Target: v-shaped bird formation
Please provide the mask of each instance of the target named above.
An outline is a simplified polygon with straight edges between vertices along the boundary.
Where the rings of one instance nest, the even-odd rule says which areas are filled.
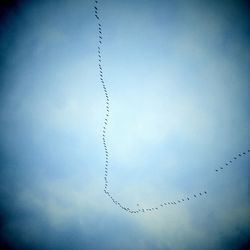
[[[122,209],[127,212],[133,214],[151,212],[157,211],[162,208],[165,208],[169,206],[175,206],[191,200],[206,196],[207,192],[206,190],[200,191],[194,194],[190,194],[189,196],[183,197],[173,200],[168,200],[161,203],[153,207],[142,207],[142,205],[137,204],[137,206],[132,206],[137,208],[137,209],[125,206],[118,201],[118,200],[114,198],[109,189],[108,175],[109,171],[109,154],[107,145],[106,130],[108,125],[110,113],[110,99],[104,79],[104,76],[102,64],[102,55],[103,37],[103,33],[101,19],[99,15],[98,1],[96,0],[94,2],[94,14],[97,21],[98,27],[98,48],[97,46],[98,57],[99,77],[106,99],[106,110],[102,133],[102,138],[105,154],[104,180],[104,193],[111,199],[114,204]],[[228,161],[222,166],[220,166],[214,169],[215,173],[223,171],[227,168],[231,166],[238,158],[243,157],[250,153],[249,149],[246,151],[238,154]]]

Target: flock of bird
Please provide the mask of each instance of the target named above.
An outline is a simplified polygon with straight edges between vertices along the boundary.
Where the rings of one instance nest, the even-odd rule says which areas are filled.
[[[192,195],[185,197],[179,199],[166,201],[162,203],[157,206],[144,208],[137,204],[136,209],[128,207],[123,205],[117,200],[112,196],[108,188],[109,156],[106,139],[106,131],[109,119],[109,110],[110,106],[109,104],[110,100],[105,82],[104,82],[102,62],[102,55],[101,50],[103,43],[103,36],[101,20],[100,21],[98,6],[98,1],[96,0],[94,2],[94,13],[97,20],[98,26],[98,58],[99,74],[99,78],[103,88],[106,99],[106,110],[104,122],[103,127],[102,139],[105,152],[105,161],[104,182],[105,180],[104,188],[104,192],[112,201],[116,206],[118,206],[125,211],[132,214],[150,212],[156,211],[161,208],[169,206],[173,206],[189,201],[192,199],[196,199],[203,196],[207,195],[207,191],[202,191]],[[232,159],[225,163],[225,165],[218,168],[213,171],[217,172],[221,171],[228,167],[239,157],[245,156],[248,153],[250,153],[250,149],[245,152],[239,153],[238,155],[233,157]]]

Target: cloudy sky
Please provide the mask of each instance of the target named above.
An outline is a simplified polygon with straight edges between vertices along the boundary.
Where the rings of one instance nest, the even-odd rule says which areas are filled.
[[[105,116],[105,97],[98,75],[98,24],[94,14],[94,1],[87,0],[63,1],[13,1],[8,5],[1,4],[0,19],[0,245],[14,249],[136,249],[198,250],[243,249],[250,241],[250,195],[249,182],[250,142],[250,87],[249,83],[250,41],[249,5],[247,1],[145,0],[103,0],[98,3],[99,15],[103,33],[102,62],[104,77],[110,100],[110,117],[106,134],[109,156],[109,190],[115,199],[132,209],[158,207],[157,211],[135,214],[131,214],[117,207],[103,191],[104,181],[105,153],[102,142],[102,129]],[[176,205],[160,207],[162,203],[183,198],[191,198]],[[192,195],[208,191],[197,199]]]

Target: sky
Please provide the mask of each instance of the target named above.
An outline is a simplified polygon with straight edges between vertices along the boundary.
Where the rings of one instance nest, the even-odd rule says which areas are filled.
[[[98,2],[98,14],[102,27],[102,42],[101,49],[103,76],[109,97],[109,120],[106,129],[106,141],[109,153],[108,190],[116,200],[133,210],[159,207],[158,210],[135,213],[125,211],[115,204],[104,192],[105,153],[102,140],[103,123],[106,116],[106,98],[99,78],[98,59],[98,22],[94,13],[94,1],[85,0],[63,1],[32,1],[24,0],[1,4],[0,19],[0,247],[8,249],[89,249],[196,250],[245,249],[250,243],[250,191],[249,187],[250,137],[250,87],[249,83],[250,43],[249,3],[245,1],[149,0],[103,0]],[[174,205],[159,205],[183,198],[184,202]]]

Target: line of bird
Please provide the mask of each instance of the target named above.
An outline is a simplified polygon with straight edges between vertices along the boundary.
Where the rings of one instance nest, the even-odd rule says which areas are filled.
[[[153,212],[158,210],[161,208],[169,206],[174,206],[188,201],[192,199],[196,199],[203,196],[207,195],[207,191],[202,191],[192,195],[171,201],[167,201],[156,206],[148,208],[142,208],[138,203],[136,208],[132,209],[123,205],[114,198],[108,190],[108,186],[109,182],[108,183],[109,160],[109,154],[106,139],[106,131],[109,119],[110,109],[110,100],[105,82],[103,77],[102,56],[101,50],[103,43],[103,37],[102,26],[99,15],[98,10],[98,2],[99,1],[95,0],[94,9],[95,18],[97,19],[98,27],[98,56],[99,76],[106,99],[106,110],[105,117],[103,125],[102,137],[105,154],[105,159],[104,182],[104,193],[111,199],[114,204],[118,206],[125,211],[133,214],[149,212]],[[240,157],[244,156],[248,153],[250,153],[250,149],[245,152],[239,153],[238,155],[233,157],[232,159],[225,163],[225,165],[215,169],[215,173],[223,170],[230,165],[236,160]]]

